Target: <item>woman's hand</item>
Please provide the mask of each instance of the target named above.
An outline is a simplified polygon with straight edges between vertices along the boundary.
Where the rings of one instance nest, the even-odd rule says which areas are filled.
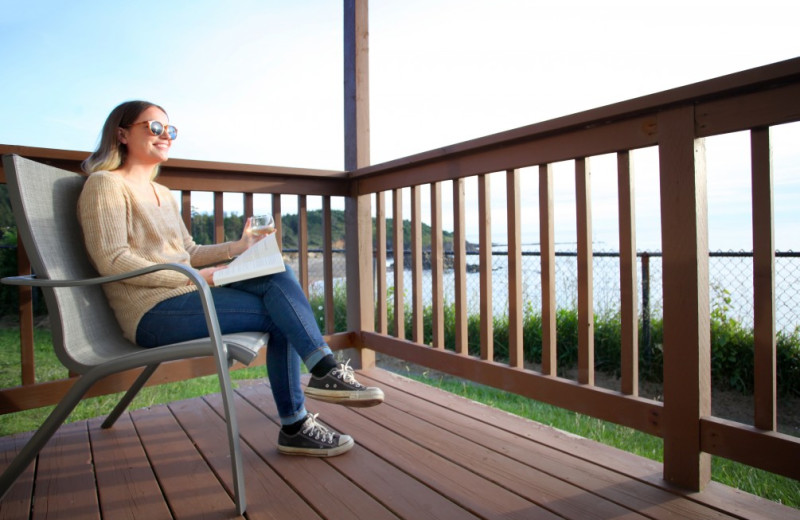
[[[241,254],[253,245],[264,238],[267,235],[257,235],[253,233],[251,229],[252,217],[250,217],[246,221],[242,235],[242,237],[237,241],[230,242],[229,251],[230,256],[233,257],[237,256]],[[274,229],[271,233],[275,233]]]
[[[215,272],[227,268],[227,265],[219,265],[221,266],[216,266],[205,268],[198,270],[200,274],[206,281],[211,288],[215,285],[214,283],[213,276]],[[191,285],[192,283],[190,279],[186,285]]]

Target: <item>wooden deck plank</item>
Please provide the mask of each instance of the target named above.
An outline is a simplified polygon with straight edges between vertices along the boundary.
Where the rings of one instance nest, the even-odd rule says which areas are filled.
[[[388,403],[424,420],[431,422],[458,435],[474,438],[476,443],[499,454],[503,454],[560,481],[569,482],[587,492],[590,496],[599,497],[658,519],[689,517],[697,519],[721,519],[730,517],[706,506],[689,501],[679,500],[674,494],[657,487],[629,478],[624,475],[589,461],[575,457],[565,457],[564,452],[545,444],[533,443],[524,435],[531,428],[514,427],[511,431],[496,427],[505,421],[507,413],[486,406],[476,412],[474,408],[483,406],[471,402],[461,403],[469,408],[453,406],[451,396],[433,388],[422,390],[408,379],[381,371],[374,371],[362,377],[362,382],[381,386],[386,394]],[[596,507],[596,499],[589,499],[587,507],[595,506],[594,512],[585,517],[589,518],[594,514],[602,514]],[[594,450],[616,450],[599,444]],[[410,389],[414,384],[415,397],[409,394],[403,389]],[[491,454],[486,454],[486,458],[493,458]],[[474,415],[463,415],[467,411]],[[443,399],[446,405],[439,404]],[[494,427],[486,428],[487,423]],[[552,434],[560,433],[553,429]],[[551,435],[550,439],[559,437]]]
[[[94,463],[101,511],[104,518],[124,519],[155,518],[170,518],[170,513],[165,498],[156,480],[151,466],[129,414],[123,414],[116,422],[112,428],[104,429],[100,426],[102,419],[96,418],[88,421],[92,450],[92,459]]]
[[[380,369],[358,373],[359,380],[383,387],[387,402],[376,408],[352,409],[308,400],[307,407],[332,426],[354,436],[357,445],[348,454],[328,459],[283,456],[277,452],[278,416],[266,381],[240,386],[236,398],[242,442],[248,500],[247,518],[357,519],[372,520],[558,518],[744,519],[800,519],[800,511],[712,482],[701,494],[671,489],[661,478],[660,464],[453,395]],[[0,504],[0,519],[55,518],[234,518],[227,439],[219,394],[125,413],[112,430],[100,430],[100,418],[63,426]],[[0,467],[7,465],[29,434],[0,438]]]
[[[313,403],[314,407],[321,411],[325,420],[335,428],[352,434],[359,445],[379,455],[397,468],[443,494],[465,509],[485,519],[528,519],[532,517],[545,519],[559,517],[530,500],[520,496],[472,471],[456,464],[435,452],[430,451],[413,440],[402,437],[368,416],[370,411],[378,416],[377,408],[362,414],[354,410],[336,411],[337,405],[325,403]],[[427,432],[430,436],[440,433],[433,428]]]
[[[248,444],[242,442],[241,446],[245,478],[247,503],[247,517],[251,520],[262,518],[280,520],[290,518],[315,519],[320,517],[315,510],[308,505]],[[226,429],[222,418],[208,404],[203,398],[169,404],[169,408],[203,454],[210,466],[224,484],[228,492],[232,497],[232,478]]]
[[[349,480],[345,478],[323,459],[310,457],[289,457],[281,455],[276,448],[280,428],[277,423],[270,419],[265,413],[277,418],[271,396],[267,395],[267,386],[259,385],[250,394],[255,403],[266,406],[260,409],[249,401],[237,400],[237,412],[243,439],[255,450],[270,467],[274,470],[322,516],[330,520],[396,520],[397,516],[393,514]],[[218,413],[222,413],[222,398],[218,395],[208,396],[207,400]]]
[[[407,392],[429,402],[437,403],[444,410],[451,410],[475,418],[490,420],[496,427],[507,431],[518,432],[523,436],[541,445],[549,446],[562,453],[608,469],[629,479],[645,483],[657,489],[672,493],[679,501],[671,504],[670,508],[676,508],[675,514],[679,517],[694,518],[698,512],[692,504],[697,503],[734,518],[795,520],[800,519],[800,511],[719,483],[711,482],[703,492],[692,492],[673,487],[663,480],[661,463],[552,428],[499,410],[478,404],[442,390],[418,383],[393,373],[381,369],[359,373],[359,377],[365,380],[373,378],[383,386],[401,385]],[[475,406],[486,408],[480,411]]]
[[[491,450],[472,440],[484,436],[485,427],[478,427],[464,437],[456,435],[444,429],[436,429],[431,435],[431,424],[407,414],[400,415],[388,405],[373,412],[373,420],[394,431],[405,429],[410,433],[409,438],[415,439],[417,444],[467,470],[479,472],[481,477],[558,515],[568,518],[595,519],[612,518],[640,519],[645,518],[631,510],[604,499],[566,481],[554,478],[533,467]]]
[[[477,518],[441,494],[408,475],[361,446],[357,442],[355,447],[344,456],[327,459],[326,463],[335,468],[348,479],[400,518],[426,520],[453,518],[468,520]],[[277,415],[271,396],[252,387],[239,391],[246,399],[260,409]],[[290,463],[296,463],[296,458],[292,458]],[[340,412],[347,412],[341,408]],[[313,407],[313,403],[308,404]]]
[[[31,509],[31,501],[33,488],[34,462],[20,475],[0,504],[0,520],[16,520],[28,517]],[[0,437],[0,472],[4,471],[31,436],[31,432],[5,437]]]
[[[33,501],[33,519],[48,518],[100,519],[94,473],[91,463],[91,456],[86,422],[63,425],[44,447],[38,460]]]
[[[159,406],[150,408],[135,410],[130,415],[161,487],[168,501],[169,507],[175,518],[202,518],[210,520],[215,519],[230,518],[235,507],[232,499],[167,407]]]

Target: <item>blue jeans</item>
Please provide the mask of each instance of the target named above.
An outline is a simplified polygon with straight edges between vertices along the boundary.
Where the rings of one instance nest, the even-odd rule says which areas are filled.
[[[331,352],[321,335],[309,303],[289,266],[285,272],[238,282],[222,287],[212,287],[211,290],[222,334],[249,331],[262,331],[271,334],[267,350],[267,369],[273,395],[282,424],[292,424],[306,415],[305,400],[300,381],[301,360],[309,369]],[[144,315],[137,328],[137,344],[148,348],[209,336],[200,298],[196,291],[160,302]]]

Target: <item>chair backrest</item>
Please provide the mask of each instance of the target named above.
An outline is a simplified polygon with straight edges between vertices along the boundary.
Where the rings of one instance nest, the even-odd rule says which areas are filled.
[[[7,155],[2,158],[18,232],[37,277],[50,279],[73,280],[97,277],[97,272],[89,261],[77,215],[77,202],[85,181],[85,176],[12,155]],[[72,372],[83,373],[89,368],[125,353],[140,349],[123,338],[121,330],[100,285],[43,290],[52,329],[54,348],[61,362]]]

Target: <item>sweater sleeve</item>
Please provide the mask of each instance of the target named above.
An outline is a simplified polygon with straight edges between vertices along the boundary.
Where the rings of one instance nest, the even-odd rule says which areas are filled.
[[[130,247],[129,232],[134,210],[130,195],[124,185],[124,181],[109,173],[90,174],[79,199],[78,212],[87,251],[95,267],[101,275],[119,274],[161,263],[145,250],[135,251]],[[123,283],[153,287],[179,287],[186,284],[187,278],[180,273],[170,270],[162,270],[142,276],[129,279]]]

